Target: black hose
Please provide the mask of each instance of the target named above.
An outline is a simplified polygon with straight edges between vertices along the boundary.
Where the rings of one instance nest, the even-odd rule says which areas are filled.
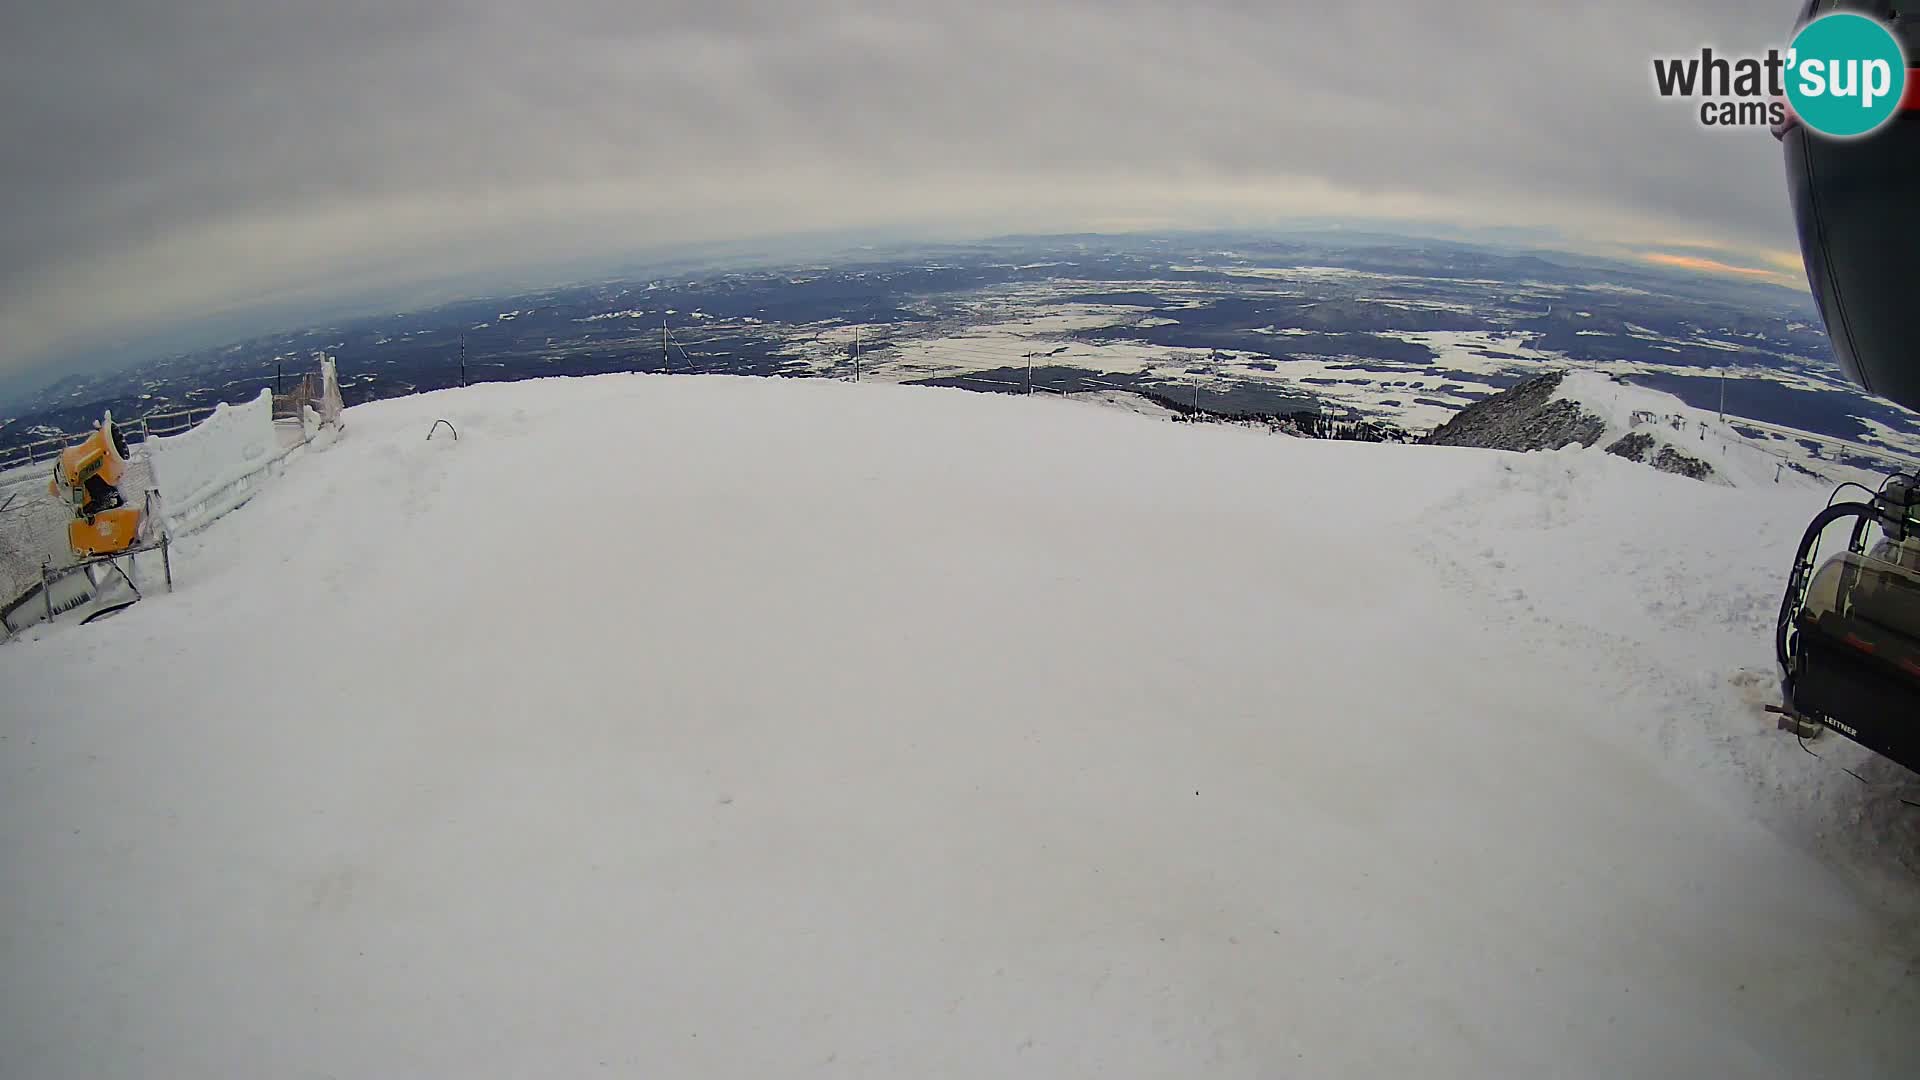
[[[1786,592],[1783,598],[1776,629],[1776,653],[1784,676],[1790,680],[1794,674],[1789,644],[1789,634],[1794,620],[1804,603],[1805,593],[1813,574],[1816,554],[1822,534],[1836,521],[1850,517],[1877,519],[1878,511],[1870,503],[1849,502],[1831,505],[1814,518],[1804,535],[1796,555]]]
[[[1867,538],[1870,531],[1877,522],[1878,517],[1862,517],[1855,525],[1849,539],[1848,550],[1856,555],[1865,554]]]
[[[1832,507],[1834,499],[1838,497],[1840,493],[1848,488],[1856,488],[1870,496],[1877,497],[1879,493],[1861,483],[1853,481],[1846,481],[1838,484],[1828,498],[1827,505]]]

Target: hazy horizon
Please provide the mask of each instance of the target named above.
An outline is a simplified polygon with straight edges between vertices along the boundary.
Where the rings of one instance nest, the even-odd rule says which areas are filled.
[[[1551,230],[1463,229],[1436,223],[1324,219],[1299,221],[1267,228],[1206,228],[1064,233],[1036,232],[967,236],[908,231],[786,235],[678,248],[617,258],[589,259],[412,284],[397,290],[385,287],[313,303],[249,309],[227,317],[189,317],[113,343],[84,343],[49,363],[10,372],[0,369],[0,406],[11,405],[71,376],[136,369],[142,362],[232,346],[256,337],[432,309],[469,300],[506,299],[538,291],[604,281],[787,267],[810,261],[850,260],[879,253],[911,255],[949,245],[979,245],[1084,236],[1122,242],[1160,237],[1220,236],[1247,239],[1280,239],[1348,234],[1356,238],[1450,243],[1496,251],[1523,252],[1646,273],[1676,273],[1672,266],[1556,247]],[[1781,298],[1797,297],[1811,304],[1807,290],[1734,277],[1721,280],[1725,286],[1760,285],[1779,289]]]
[[[1566,6],[1384,4],[1303,8],[1214,0],[1171,8],[1138,2],[776,4],[751,0],[560,0],[535,11],[495,0],[186,0],[178,4],[38,5],[17,12],[0,47],[0,134],[14,150],[0,166],[0,379],[195,322],[260,325],[272,315],[431,292],[450,280],[494,280],[665,249],[797,234],[909,231],[947,236],[1259,226],[1311,216],[1553,231],[1568,250],[1671,259],[1682,268],[1790,282],[1799,274],[1777,147],[1764,130],[1717,133],[1653,90],[1649,58],[1700,49],[1755,50],[1783,42],[1795,12],[1722,0]]]

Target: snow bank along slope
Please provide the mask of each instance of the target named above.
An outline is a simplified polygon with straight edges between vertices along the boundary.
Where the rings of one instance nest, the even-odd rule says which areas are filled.
[[[1775,580],[1818,493],[1705,486],[1594,451],[1535,454],[1314,442],[959,391],[766,380],[619,376],[476,387],[354,408],[349,436],[180,548],[177,591],[92,628],[44,628],[0,652],[1,1075],[34,1077],[164,1075],[978,1075],[1869,1076],[1904,1072],[1920,1047],[1907,823],[1885,800],[1770,728],[1741,669],[1764,671]],[[462,435],[424,440],[439,415]]]

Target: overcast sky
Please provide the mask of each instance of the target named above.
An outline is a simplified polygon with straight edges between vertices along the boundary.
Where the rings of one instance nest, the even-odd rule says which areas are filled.
[[[1778,149],[1762,128],[1731,135],[1702,129],[1692,108],[1653,94],[1651,57],[1783,44],[1796,6],[1786,0],[1611,0],[1607,2],[1191,0],[839,0],[545,0],[534,2],[427,0],[25,0],[6,5],[0,69],[0,378],[91,341],[136,335],[169,322],[408,287],[458,272],[522,271],[566,260],[637,255],[662,245],[826,229],[909,226],[958,235],[1009,231],[1229,225],[1326,215],[1559,228],[1573,245],[1655,255],[1707,246],[1726,264],[1798,274]]]

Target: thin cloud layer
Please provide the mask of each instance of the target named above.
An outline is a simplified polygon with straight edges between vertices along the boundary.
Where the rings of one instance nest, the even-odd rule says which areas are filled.
[[[1721,0],[1550,5],[1386,0],[1366,5],[1200,0],[1179,5],[1109,0],[810,2],[552,0],[541,4],[431,0],[190,0],[166,4],[42,4],[12,12],[1,50],[0,377],[86,344],[174,321],[409,287],[454,275],[639,255],[664,245],[830,229],[919,227],[957,232],[1237,224],[1329,215],[1556,228],[1577,243],[1720,250],[1732,262],[1774,264],[1793,241],[1776,145],[1763,131],[1712,132],[1651,88],[1650,58],[1715,48],[1757,50],[1785,39],[1793,7]]]

